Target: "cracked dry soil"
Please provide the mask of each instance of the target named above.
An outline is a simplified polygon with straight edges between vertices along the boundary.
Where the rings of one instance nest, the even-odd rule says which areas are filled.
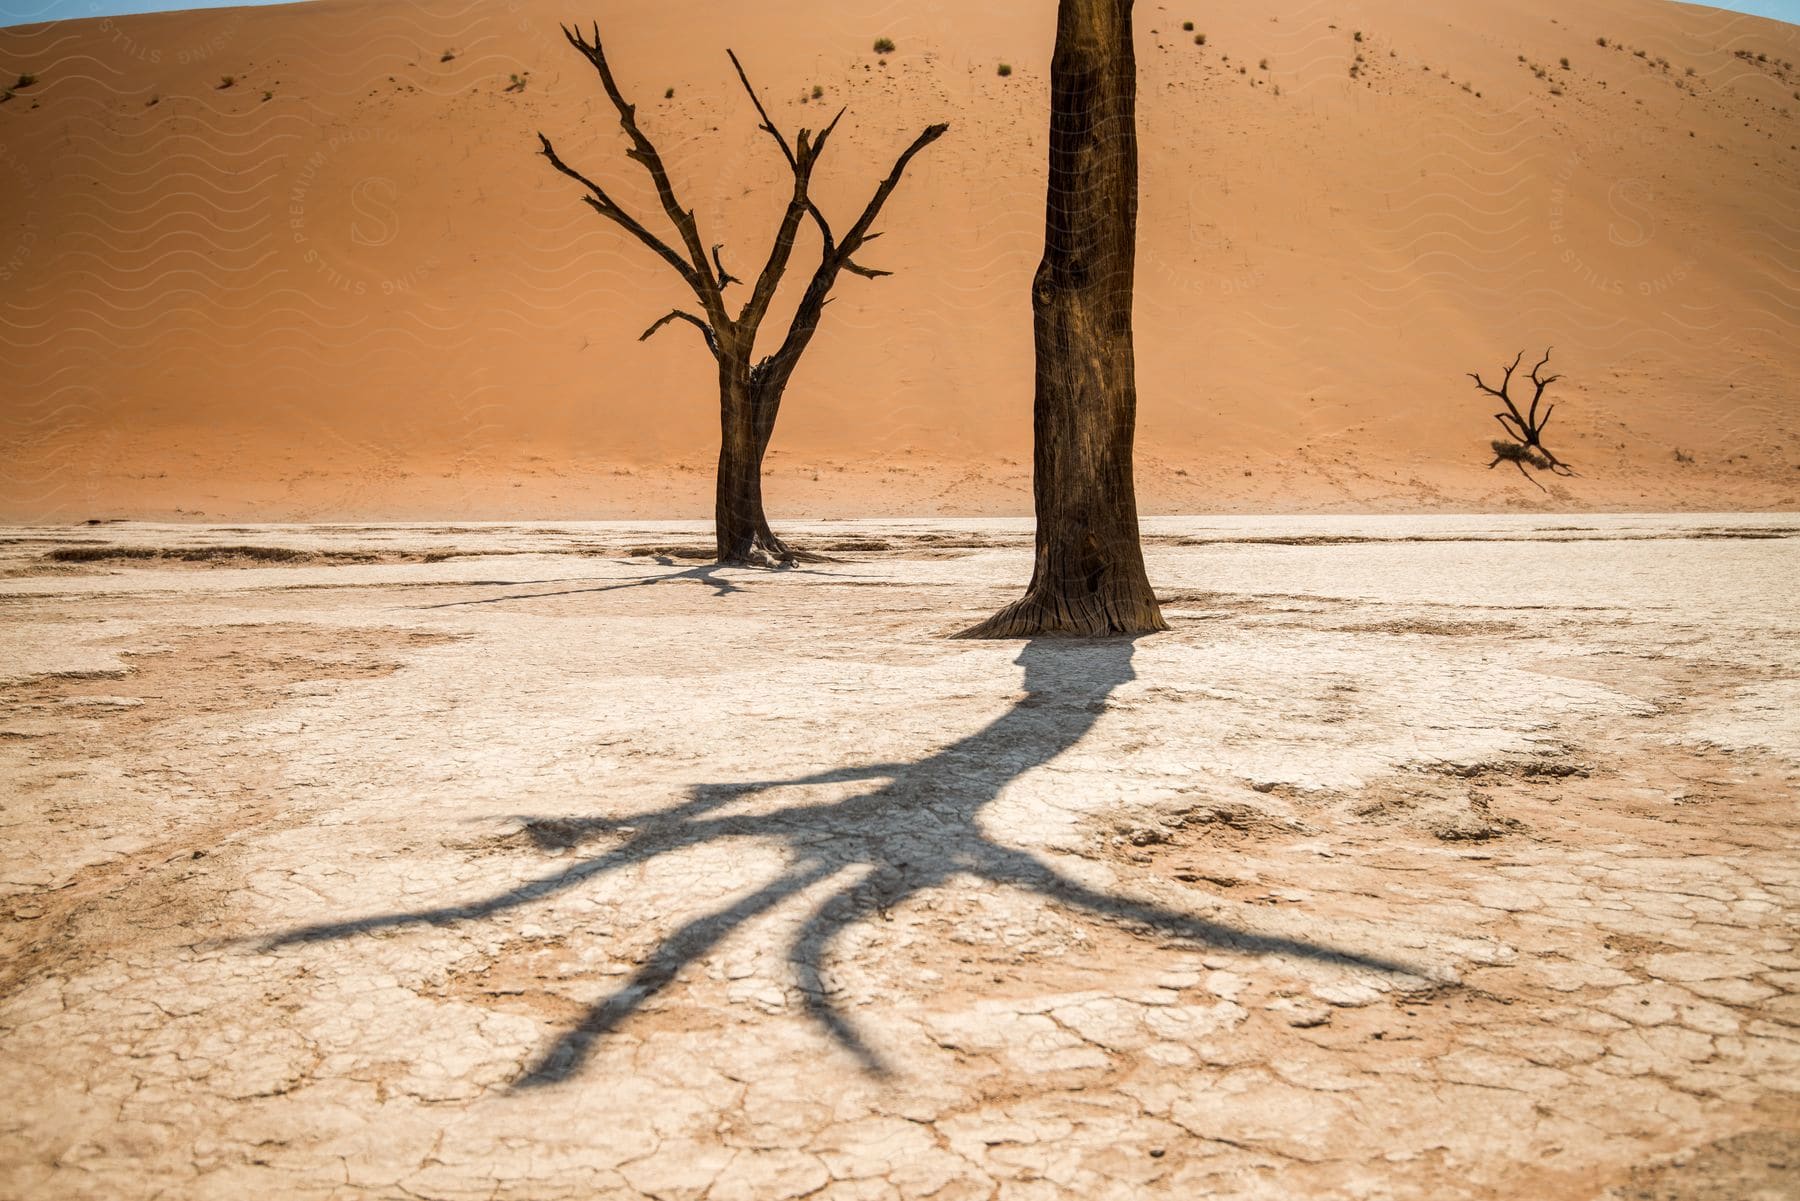
[[[1800,854],[1795,850],[1800,542],[1772,517],[1586,517],[1580,530],[1538,518],[1151,520],[1148,557],[1174,629],[1136,642],[953,643],[943,637],[1008,600],[1029,573],[1029,528],[1017,522],[853,522],[794,529],[840,560],[789,572],[715,570],[689,555],[704,531],[668,525],[21,529],[0,540],[0,1091],[0,1198],[858,1199],[1217,1198],[1775,1201],[1800,1196]]]

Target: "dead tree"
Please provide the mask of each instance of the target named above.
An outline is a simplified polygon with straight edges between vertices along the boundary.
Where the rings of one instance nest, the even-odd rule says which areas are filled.
[[[1132,458],[1136,403],[1132,321],[1138,169],[1135,124],[1135,65],[1130,0],[1061,0],[1052,64],[1046,245],[1032,288],[1035,345],[1034,496],[1037,526],[1034,571],[1024,596],[962,636],[999,638],[1057,634],[1100,636],[1167,629],[1146,576],[1135,502]]]
[[[577,30],[564,27],[565,38],[593,66],[631,144],[626,153],[649,173],[664,214],[681,238],[678,251],[627,212],[600,185],[559,158],[550,140],[540,132],[541,151],[554,168],[586,189],[583,202],[625,230],[670,266],[695,295],[700,313],[677,309],[656,321],[638,338],[641,342],[675,321],[695,326],[718,365],[721,417],[721,440],[715,510],[717,560],[729,564],[792,564],[800,555],[772,533],[764,513],[760,469],[771,438],[784,391],[801,355],[817,333],[824,308],[841,271],[874,279],[891,273],[862,266],[854,256],[878,235],[872,228],[913,157],[947,131],[946,123],[928,126],[902,153],[853,224],[839,237],[810,195],[811,178],[844,109],[816,134],[802,127],[791,144],[766,111],[735,54],[727,52],[767,134],[774,140],[792,171],[793,191],[775,233],[773,246],[743,305],[732,314],[723,296],[728,285],[745,283],[728,273],[722,262],[722,245],[703,239],[694,211],[683,207],[660,154],[636,121],[635,106],[625,100],[605,57],[596,23],[591,40]],[[794,251],[801,225],[809,218],[822,236],[821,255],[778,348],[760,359],[754,353],[757,337]]]
[[[1523,350],[1507,368],[1500,389],[1486,385],[1479,373],[1468,373],[1479,390],[1502,401],[1506,410],[1493,415],[1508,437],[1490,442],[1495,457],[1488,465],[1490,470],[1502,462],[1512,462],[1529,482],[1543,490],[1543,485],[1526,470],[1527,466],[1562,476],[1573,476],[1575,472],[1542,444],[1542,433],[1556,407],[1554,402],[1545,405],[1540,415],[1539,409],[1546,389],[1563,377],[1556,375],[1541,378],[1539,372],[1550,360],[1551,350],[1547,349],[1543,358],[1531,371],[1529,377],[1536,390],[1524,410],[1510,397],[1510,382],[1523,357]]]

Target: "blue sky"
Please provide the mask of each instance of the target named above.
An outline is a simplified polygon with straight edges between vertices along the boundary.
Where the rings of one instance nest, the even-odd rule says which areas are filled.
[[[156,11],[174,8],[207,8],[259,2],[254,0],[152,0],[0,0],[0,26],[64,19]],[[1714,6],[1800,24],[1800,0],[1720,0]]]

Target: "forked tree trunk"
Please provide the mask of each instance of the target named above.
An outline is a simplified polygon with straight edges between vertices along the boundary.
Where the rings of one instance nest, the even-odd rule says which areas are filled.
[[[775,427],[784,391],[800,358],[818,330],[836,271],[822,270],[815,274],[801,298],[781,349],[752,368],[747,361],[721,360],[722,439],[716,511],[717,550],[721,562],[746,565],[791,564],[823,558],[795,550],[771,531],[762,505],[761,470]]]
[[[1167,629],[1147,578],[1140,545],[1132,462],[1136,399],[1132,325],[1137,187],[1132,0],[1061,0],[1052,70],[1049,179],[1045,254],[1032,285],[1036,363],[1034,415],[1034,493],[1037,525],[1035,569],[1025,595],[963,637],[1025,637],[1050,633],[1089,636],[1140,633]]]

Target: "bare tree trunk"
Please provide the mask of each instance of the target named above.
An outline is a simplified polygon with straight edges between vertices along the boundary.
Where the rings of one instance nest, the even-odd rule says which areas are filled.
[[[717,475],[715,514],[716,553],[720,563],[747,564],[753,562],[758,531],[766,526],[762,505],[760,481],[763,446],[758,442],[747,365],[726,360],[720,364],[721,410],[721,443]]]
[[[724,419],[727,431],[722,447],[719,495],[722,506],[726,496],[726,446],[730,446],[732,469],[753,476],[733,484],[733,504],[752,521],[748,536],[741,525],[727,526],[722,515],[718,519],[720,561],[756,565],[823,561],[826,557],[797,551],[774,534],[767,521],[761,500],[761,466],[771,441],[785,390],[801,355],[817,331],[837,270],[827,265],[817,272],[802,297],[781,349],[742,374],[750,430],[748,459],[742,454],[743,436],[727,413]],[[732,410],[731,390],[722,367],[722,410]],[[742,551],[726,559],[728,528],[731,547]]]
[[[1132,321],[1138,176],[1135,131],[1135,62],[1131,23],[1132,0],[1061,0],[1052,70],[1049,179],[1045,254],[1032,285],[1036,363],[1034,415],[1034,493],[1037,524],[1035,569],[1025,595],[963,637],[1025,637],[1050,633],[1089,636],[1140,633],[1167,629],[1143,564],[1135,502],[1132,456],[1136,405]]]
[[[773,432],[781,395],[769,389],[744,359],[726,353],[720,364],[721,438],[716,487],[715,516],[716,554],[720,563],[739,565],[790,565],[803,561],[819,561],[821,557],[796,551],[773,533],[765,513],[762,488],[762,466]]]

